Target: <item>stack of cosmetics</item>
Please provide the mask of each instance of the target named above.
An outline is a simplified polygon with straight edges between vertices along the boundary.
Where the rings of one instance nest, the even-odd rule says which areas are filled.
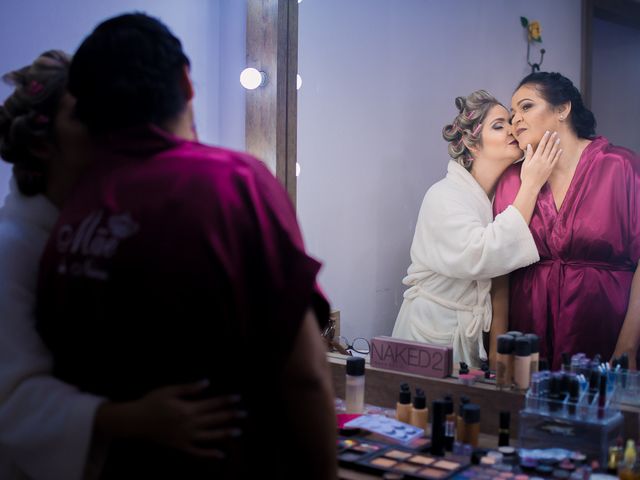
[[[582,353],[570,357],[564,354],[562,369],[556,372],[540,371],[532,375],[530,388],[526,395],[525,408],[520,414],[519,442],[521,447],[534,448],[552,445],[578,449],[605,462],[609,447],[615,444],[617,437],[622,433],[623,419],[618,407],[617,398],[627,371],[626,367],[628,360],[622,358],[615,367],[607,363],[601,363],[598,358],[588,359]]]

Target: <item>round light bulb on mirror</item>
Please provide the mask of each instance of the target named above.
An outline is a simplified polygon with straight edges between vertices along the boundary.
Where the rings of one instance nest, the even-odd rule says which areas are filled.
[[[254,68],[249,67],[243,70],[240,75],[240,83],[244,88],[249,90],[253,90],[265,84],[266,78],[266,74]]]
[[[299,90],[301,88],[302,84],[302,79],[300,75],[298,74],[297,73],[296,80],[296,89]]]
[[[302,3],[303,0],[298,0],[297,4],[298,2],[298,4]]]
[[[299,163],[297,161],[296,164],[296,176],[297,178],[300,174],[301,168]]]

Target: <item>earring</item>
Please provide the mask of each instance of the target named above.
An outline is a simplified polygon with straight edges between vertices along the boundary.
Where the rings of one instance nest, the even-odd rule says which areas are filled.
[[[564,119],[564,115],[562,115],[559,117],[562,122]]]

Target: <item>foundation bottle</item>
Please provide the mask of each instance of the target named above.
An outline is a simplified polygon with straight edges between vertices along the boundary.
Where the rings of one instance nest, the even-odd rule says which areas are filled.
[[[540,344],[540,340],[538,336],[534,334],[526,334],[525,336],[530,340],[531,346],[531,375],[539,371],[539,358]]]
[[[417,388],[416,393],[413,400],[413,406],[411,410],[410,420],[410,424],[414,426],[422,429],[427,430],[428,416],[428,409],[426,406],[426,395],[422,389]]]
[[[400,388],[399,399],[397,403],[396,412],[396,420],[409,424],[411,420],[411,393],[409,385],[407,383],[403,383]]]
[[[521,390],[525,390],[529,388],[530,380],[531,356],[531,344],[528,338],[522,336],[515,340],[514,376],[514,379],[517,389]]]
[[[499,390],[511,388],[513,375],[513,362],[514,338],[510,335],[500,335],[497,339],[496,373],[496,385]]]
[[[463,407],[464,433],[464,443],[473,446],[474,448],[478,446],[478,441],[480,430],[480,409],[479,405],[469,403]]]
[[[466,396],[462,395],[460,398],[459,413],[457,418],[456,427],[456,440],[459,442],[464,443],[464,433],[465,427],[464,429],[463,410],[465,405],[470,403],[470,399]]]
[[[364,375],[365,371],[365,362],[364,358],[358,357],[348,357],[346,364],[346,391],[345,395],[346,407],[346,413],[363,413],[364,409],[364,399],[365,379]]]

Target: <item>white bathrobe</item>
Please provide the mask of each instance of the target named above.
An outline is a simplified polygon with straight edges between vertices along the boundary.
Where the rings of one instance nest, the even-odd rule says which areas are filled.
[[[20,194],[13,179],[0,214],[0,480],[24,478],[55,480],[76,480],[82,478],[91,440],[94,416],[97,407],[103,400],[97,397],[85,394],[51,376],[52,358],[35,329],[35,299],[39,262],[51,230],[58,216],[58,210],[44,196],[26,197]]]
[[[446,177],[432,186],[425,195],[421,208],[410,253],[412,262],[402,283],[408,285],[392,336],[437,345],[453,345],[455,362],[463,361],[472,366],[478,366],[487,356],[483,344],[482,333],[490,330],[492,315],[490,292],[492,278],[531,264],[539,260],[538,251],[527,224],[518,210],[511,205],[494,219],[491,201],[469,172],[456,162],[450,160]]]

